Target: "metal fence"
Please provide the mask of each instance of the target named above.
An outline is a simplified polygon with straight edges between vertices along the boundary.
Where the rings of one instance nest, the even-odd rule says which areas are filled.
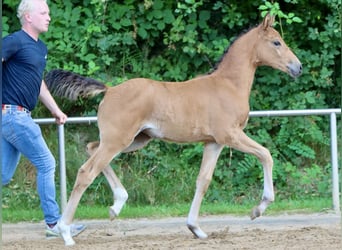
[[[331,155],[332,177],[332,192],[333,208],[336,213],[340,213],[340,193],[338,159],[337,127],[337,122],[336,115],[341,113],[341,109],[316,109],[312,110],[291,110],[269,111],[250,111],[250,117],[262,117],[307,116],[320,115],[318,116],[326,115],[330,115],[330,133]],[[65,154],[64,131],[64,125],[58,125],[59,158],[60,170],[60,176],[61,206],[63,212],[67,203],[66,176]],[[67,123],[89,123],[97,122],[97,117],[71,117],[67,119]],[[54,124],[55,120],[52,118],[43,118],[41,119],[34,119],[36,123],[41,124]]]

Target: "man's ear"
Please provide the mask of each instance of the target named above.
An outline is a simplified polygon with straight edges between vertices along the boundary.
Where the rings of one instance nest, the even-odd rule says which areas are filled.
[[[23,15],[25,22],[30,23],[31,21],[31,17],[30,13],[27,12],[23,14]]]

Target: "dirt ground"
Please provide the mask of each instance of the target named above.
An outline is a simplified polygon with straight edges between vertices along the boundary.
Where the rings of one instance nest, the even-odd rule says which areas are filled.
[[[87,225],[87,229],[75,239],[77,245],[70,247],[65,247],[62,238],[45,239],[44,223],[35,223],[2,224],[2,250],[22,249],[29,250],[58,250],[62,249],[83,250],[118,249],[122,250],[143,249],[155,250],[176,249],[202,250],[207,249],[270,249],[274,250],[281,249],[303,249],[314,250],[322,249],[327,250],[342,249],[341,231],[341,217],[332,213],[322,213],[305,215],[301,214],[292,215],[284,214],[276,216],[265,216],[252,221],[248,217],[222,216],[201,216],[200,221],[201,227],[210,237],[205,240],[195,239],[186,226],[186,218],[140,219],[97,220],[75,221]]]

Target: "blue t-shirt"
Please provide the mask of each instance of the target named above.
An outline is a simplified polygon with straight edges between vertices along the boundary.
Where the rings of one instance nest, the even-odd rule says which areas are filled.
[[[19,105],[28,109],[31,111],[36,106],[38,99],[44,70],[46,65],[47,55],[47,46],[40,40],[36,41],[25,32],[21,30],[2,38],[2,57],[4,60],[2,63],[2,103],[4,104]]]

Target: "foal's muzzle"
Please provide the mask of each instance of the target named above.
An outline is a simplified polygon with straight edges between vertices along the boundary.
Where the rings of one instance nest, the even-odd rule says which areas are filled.
[[[302,64],[298,62],[292,62],[287,65],[288,74],[289,72],[290,76],[294,78],[299,77],[302,73]]]

